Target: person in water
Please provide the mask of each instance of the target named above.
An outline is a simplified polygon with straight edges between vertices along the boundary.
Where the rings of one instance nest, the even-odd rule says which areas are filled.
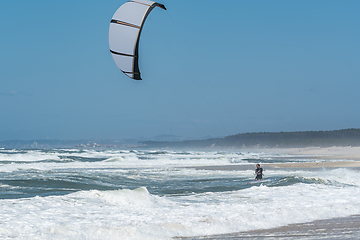
[[[262,177],[263,173],[262,175],[263,170],[260,166],[260,164],[258,164],[256,165],[257,169],[255,171],[255,176],[256,174],[255,181],[260,180],[262,180]]]

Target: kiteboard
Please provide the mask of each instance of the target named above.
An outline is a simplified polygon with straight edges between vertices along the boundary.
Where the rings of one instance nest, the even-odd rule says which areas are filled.
[[[254,185],[259,184],[260,185],[262,183],[267,183],[271,181],[270,179],[265,179],[267,180],[259,180],[255,181],[254,179],[253,181],[246,183],[249,185]]]

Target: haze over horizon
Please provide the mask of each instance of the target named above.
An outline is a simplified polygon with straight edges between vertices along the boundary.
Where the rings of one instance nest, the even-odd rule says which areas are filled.
[[[1,58],[0,117],[0,140],[61,139],[104,139],[151,138],[161,135],[173,135],[191,139],[226,136],[251,132],[313,131],[360,128],[360,114],[358,110],[360,82],[360,28],[359,1],[311,0],[239,1],[223,1],[221,5],[211,1],[173,1],[169,0],[159,1],[169,10],[153,9],[145,24],[140,41],[140,68],[143,80],[135,81],[128,78],[117,68],[109,52],[108,35],[110,21],[117,8],[126,1],[87,2],[82,0],[74,2],[28,1],[0,1]]]

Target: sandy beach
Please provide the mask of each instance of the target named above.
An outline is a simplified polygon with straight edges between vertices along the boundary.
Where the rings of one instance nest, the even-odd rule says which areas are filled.
[[[329,162],[304,162],[298,163],[300,162],[294,163],[269,163],[261,164],[263,168],[268,169],[275,169],[294,168],[298,169],[321,168],[360,168],[360,161],[348,160],[335,161],[337,160]],[[235,170],[233,171],[240,170],[253,170],[255,164],[242,164],[240,165],[233,165],[201,166],[197,166],[185,167],[188,168],[194,168],[198,170]]]
[[[176,239],[196,240],[205,239],[210,240],[233,239],[231,240],[248,239],[360,239],[360,216],[358,215],[342,218],[335,218],[327,220],[320,220],[307,223],[295,224],[276,228],[243,232],[209,236],[203,236],[187,238],[178,238]]]
[[[280,148],[252,149],[247,149],[244,151],[254,152],[275,153],[284,155],[286,156],[281,156],[275,158],[277,159],[287,159],[289,160],[297,158],[300,158],[304,161],[302,162],[273,163],[262,163],[262,167],[263,166],[268,169],[285,168],[360,168],[360,147],[338,147],[324,148],[313,147],[309,148],[294,148],[284,149]],[[194,167],[197,169],[210,170],[249,170],[254,168],[254,164],[243,164],[239,165],[201,166]],[[306,161],[307,158],[310,161]]]
[[[296,148],[276,148],[256,149],[252,149],[252,151],[259,152],[272,152],[279,153],[283,154],[296,155],[300,157],[305,157],[314,159],[318,159],[341,160],[360,160],[360,147],[352,147],[336,147],[322,148],[318,147]]]
[[[305,162],[297,163],[266,164],[264,165],[277,168],[333,168],[356,167],[360,167],[360,147],[341,147],[321,148],[313,147],[311,148],[301,148],[279,149],[271,149],[271,152],[275,152],[285,154],[294,155],[305,160]],[[306,162],[307,157],[309,159],[322,159],[318,162]],[[269,149],[262,149],[263,152],[269,151]],[[329,161],[323,161],[327,159]]]

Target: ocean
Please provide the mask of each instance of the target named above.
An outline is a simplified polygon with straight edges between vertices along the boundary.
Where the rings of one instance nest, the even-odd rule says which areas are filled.
[[[48,149],[44,150],[0,149],[0,239],[137,239],[148,240],[171,239],[175,237],[200,236],[273,228],[293,224],[360,214],[360,173],[358,169],[342,168],[287,169],[266,167],[266,163],[302,162],[307,161],[324,161],[323,159],[288,155],[278,153],[242,151],[193,151],[95,149]],[[255,163],[265,164],[263,181],[254,182]],[[216,166],[207,168],[202,166]]]

